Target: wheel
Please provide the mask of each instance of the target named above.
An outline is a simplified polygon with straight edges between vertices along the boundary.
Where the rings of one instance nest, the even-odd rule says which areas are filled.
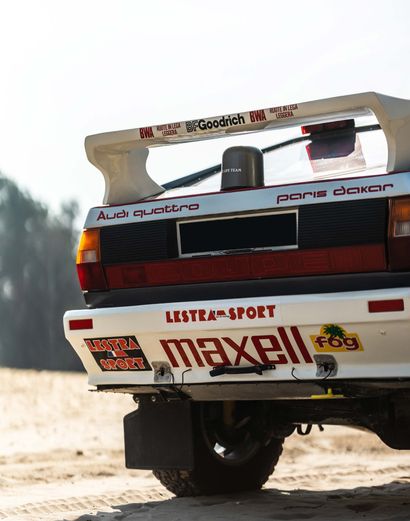
[[[263,413],[263,405],[259,402],[209,402],[211,403],[194,404],[193,411],[194,455],[194,470],[169,470],[155,469],[153,473],[167,489],[179,497],[186,496],[204,495],[260,489],[272,472],[281,454],[284,439],[270,437],[265,426],[265,417]]]

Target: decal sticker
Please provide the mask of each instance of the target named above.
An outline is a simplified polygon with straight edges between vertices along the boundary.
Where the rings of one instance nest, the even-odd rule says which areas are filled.
[[[163,136],[175,135],[179,134],[177,129],[181,128],[181,123],[172,123],[170,124],[166,124],[157,126],[156,128],[157,132],[161,134]]]
[[[193,203],[189,204],[181,204],[183,205],[174,204],[170,205],[166,204],[163,206],[155,207],[147,209],[137,209],[131,212],[131,216],[136,217],[143,218],[147,216],[162,214],[177,213],[185,211],[197,211],[200,207],[198,203]],[[120,211],[114,211],[114,212],[107,210],[100,210],[97,218],[97,222],[101,220],[122,219],[129,218],[130,212],[124,209]]]
[[[342,196],[363,194],[379,192],[383,192],[389,189],[393,189],[394,185],[390,183],[388,184],[380,184],[346,187],[342,185],[334,189],[333,192],[328,193],[328,190],[311,191],[290,193],[277,196],[277,204],[288,201],[298,201],[306,199],[313,199],[331,196],[335,198]]]
[[[138,139],[142,140],[173,136],[185,136],[194,133],[200,134],[223,130],[242,125],[256,123],[280,120],[295,117],[299,108],[297,104],[291,104],[266,109],[262,109],[239,113],[198,119],[181,122],[170,123],[161,125],[146,127],[142,127],[138,129]]]
[[[98,215],[97,220],[98,221],[102,220],[121,219],[128,218],[129,216],[129,212],[123,209],[123,210],[116,212],[108,212],[101,210]]]
[[[320,330],[320,335],[310,335],[311,342],[317,352],[339,352],[362,351],[364,350],[358,334],[356,333],[347,332],[344,328],[336,324],[324,324]]]
[[[161,339],[160,343],[172,367],[202,367],[209,366],[213,367],[222,365],[237,366],[242,363],[255,365],[266,364],[285,364],[314,363],[297,327],[292,326],[289,334],[284,327],[280,327],[275,330],[275,334],[244,336],[240,338],[223,337],[177,338]]]
[[[147,139],[154,138],[153,130],[152,127],[143,127],[139,129],[140,137],[142,139]]]
[[[152,369],[143,352],[135,336],[122,336],[124,337],[92,338],[84,339],[85,344],[102,371],[150,371]]]
[[[274,318],[276,305],[258,305],[256,306],[242,306],[230,307],[226,309],[217,309],[213,310],[207,309],[174,310],[165,312],[165,318],[167,323],[177,323],[204,322],[215,321],[221,318],[227,318],[232,321],[246,319],[259,319]]]
[[[298,104],[290,104],[292,105],[288,105],[270,108],[269,111],[276,119],[285,119],[290,117],[294,117],[294,112],[292,111],[298,110]]]
[[[266,121],[266,117],[265,112],[264,110],[256,110],[254,111],[250,111],[249,113],[251,122],[255,122]]]
[[[199,130],[203,131],[230,127],[245,124],[245,117],[239,113],[235,115],[230,115],[224,116],[217,118],[211,118],[188,121],[185,122],[186,128],[187,133],[197,132]]]

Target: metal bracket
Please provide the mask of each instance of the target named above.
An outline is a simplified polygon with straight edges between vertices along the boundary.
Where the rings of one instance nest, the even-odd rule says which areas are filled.
[[[316,377],[321,378],[325,378],[332,377],[337,375],[338,367],[337,361],[333,355],[327,355],[322,354],[318,355],[314,355],[313,357],[315,361],[317,366]]]
[[[164,361],[153,361],[152,366],[154,370],[154,383],[173,383],[173,377],[170,364]]]

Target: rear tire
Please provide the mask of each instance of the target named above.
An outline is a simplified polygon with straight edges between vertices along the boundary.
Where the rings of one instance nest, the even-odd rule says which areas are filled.
[[[153,474],[167,489],[179,497],[188,496],[204,495],[260,489],[272,473],[281,454],[284,439],[268,437],[261,429],[258,407],[254,407],[250,402],[236,407],[229,426],[223,419],[225,415],[223,402],[208,404],[195,404],[193,411],[194,457],[194,470],[184,470],[174,469],[168,470],[154,469]]]

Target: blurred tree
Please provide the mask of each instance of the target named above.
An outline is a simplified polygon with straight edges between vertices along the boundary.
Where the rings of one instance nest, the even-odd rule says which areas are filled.
[[[75,370],[83,368],[78,359],[64,337],[62,318],[66,309],[84,306],[75,271],[74,251],[78,236],[74,223],[78,208],[75,202],[65,204],[57,216],[51,215],[47,208],[19,189],[14,182],[0,174],[0,365],[28,368]]]

